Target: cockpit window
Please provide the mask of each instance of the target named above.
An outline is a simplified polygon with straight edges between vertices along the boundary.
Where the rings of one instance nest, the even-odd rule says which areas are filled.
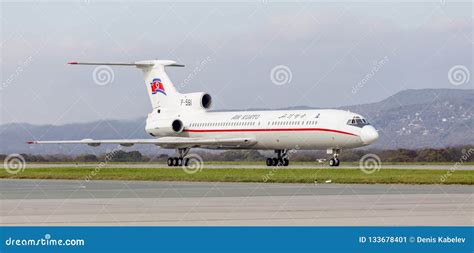
[[[353,118],[348,120],[347,124],[350,125],[356,126],[358,127],[362,127],[366,125],[369,125],[368,121],[365,119],[358,116],[354,116]]]

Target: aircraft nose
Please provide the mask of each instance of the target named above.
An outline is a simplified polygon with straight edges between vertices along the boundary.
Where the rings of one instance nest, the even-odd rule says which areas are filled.
[[[375,141],[379,136],[378,132],[377,131],[374,127],[370,125],[367,125],[362,128],[361,137],[361,139],[364,144],[369,144]]]

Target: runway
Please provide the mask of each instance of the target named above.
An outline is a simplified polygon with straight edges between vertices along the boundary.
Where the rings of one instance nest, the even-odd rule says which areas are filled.
[[[381,185],[295,184],[233,183],[144,182],[140,181],[92,181],[88,182],[77,180],[20,180],[2,179],[0,183],[0,207],[1,225],[239,225],[307,225],[394,226],[434,225],[471,226],[474,222],[474,186],[448,185]]]
[[[455,166],[455,163],[447,165],[386,165],[382,164],[380,169],[418,169],[441,170],[449,170],[454,168],[457,170],[474,170],[474,165],[461,165]],[[76,163],[78,164],[70,163],[61,164],[55,163],[26,163],[26,169],[43,168],[96,168],[100,163]],[[100,164],[101,167],[106,168],[151,168],[149,169],[158,168],[170,168],[166,164],[158,163],[139,163],[135,164],[129,163],[109,163],[107,164]],[[203,167],[206,169],[229,168],[250,169],[272,169],[276,167],[269,167],[263,164],[259,165],[247,164],[222,164],[208,163],[204,162]],[[301,164],[292,165],[282,168],[295,169],[361,169],[358,165],[342,165],[338,167],[330,167],[326,164],[320,164],[314,163],[314,165],[299,165]]]

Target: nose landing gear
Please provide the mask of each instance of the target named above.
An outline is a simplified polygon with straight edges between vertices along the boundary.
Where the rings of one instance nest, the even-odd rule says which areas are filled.
[[[287,150],[275,150],[275,153],[277,153],[277,157],[271,158],[267,158],[266,161],[266,165],[269,166],[288,166],[289,164],[288,154]]]
[[[332,149],[333,158],[329,159],[329,166],[331,167],[335,167],[339,166],[340,162],[340,160],[338,158],[340,151],[340,149]]]
[[[332,167],[336,166],[340,166],[339,165],[340,162],[338,158],[331,158],[329,161],[329,165]]]

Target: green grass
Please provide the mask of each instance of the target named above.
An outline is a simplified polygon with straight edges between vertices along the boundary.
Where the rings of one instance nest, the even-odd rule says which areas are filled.
[[[0,178],[6,178],[55,179],[72,179],[83,180],[87,178],[91,180],[133,180],[156,181],[196,181],[219,182],[254,182],[287,183],[323,183],[327,180],[331,180],[331,183],[386,184],[462,184],[473,185],[474,171],[470,170],[460,170],[453,172],[443,183],[440,179],[448,173],[444,170],[422,170],[400,169],[383,169],[370,174],[366,174],[360,170],[356,169],[282,169],[278,168],[271,169],[205,169],[194,174],[188,174],[179,168],[153,169],[119,168],[103,168],[94,175],[94,169],[86,168],[55,168],[27,169],[15,175],[9,174],[3,170],[0,171]]]

